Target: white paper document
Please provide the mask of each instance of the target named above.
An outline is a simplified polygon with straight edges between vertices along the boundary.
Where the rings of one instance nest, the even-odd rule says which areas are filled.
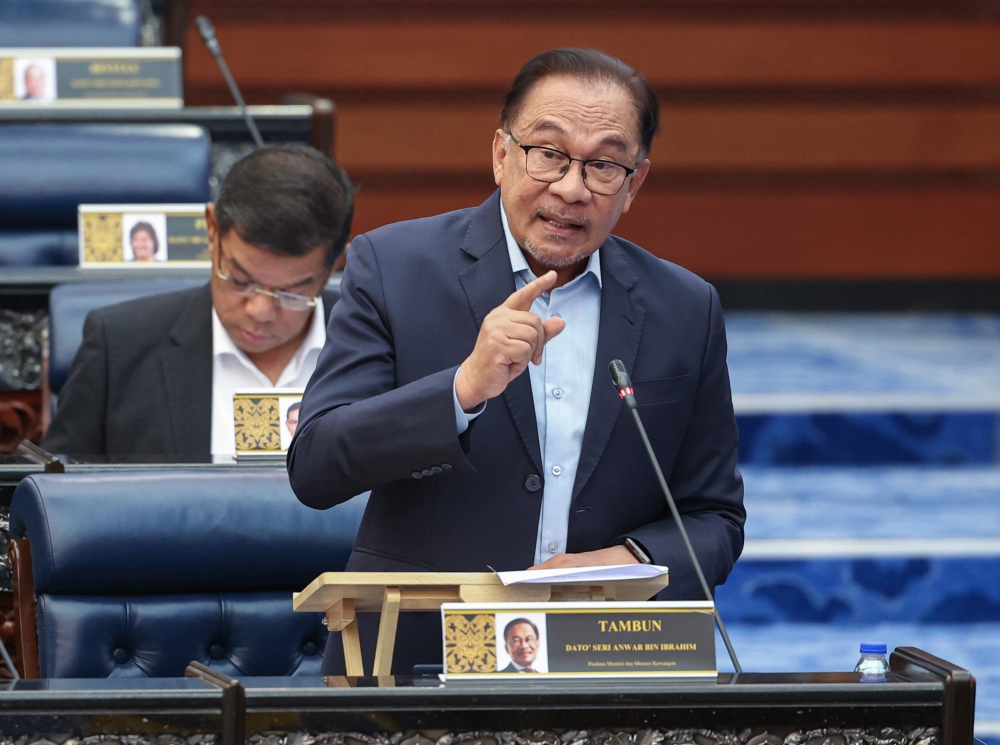
[[[496,572],[504,586],[515,584],[548,584],[571,583],[587,583],[644,579],[658,577],[668,573],[668,567],[646,564],[627,564],[623,565],[615,565],[516,571]]]

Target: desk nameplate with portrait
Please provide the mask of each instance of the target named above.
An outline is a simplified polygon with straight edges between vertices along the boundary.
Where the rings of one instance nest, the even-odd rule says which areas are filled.
[[[440,572],[329,572],[320,575],[301,592],[293,594],[293,609],[299,612],[326,612],[328,630],[342,632],[346,667],[348,676],[365,676],[355,612],[382,611],[375,660],[374,675],[390,675],[399,612],[411,611],[438,612],[444,603],[533,603],[619,600],[637,602],[653,597],[668,585],[667,574],[631,580],[590,583],[542,583],[505,585],[495,572],[444,573]]]
[[[717,675],[715,649],[713,603],[709,601],[682,602],[472,603],[442,605],[445,676],[446,680],[531,680],[542,674],[549,678],[590,679],[599,678],[648,677],[716,680]]]
[[[79,242],[79,266],[84,269],[117,269],[140,270],[151,268],[211,267],[204,202],[187,204],[149,204],[79,205],[78,210]]]
[[[183,104],[180,47],[82,48],[0,48],[0,106],[23,108],[45,106],[61,108],[181,108]]]
[[[305,388],[236,389],[233,398],[235,449],[237,461],[252,460],[277,460],[283,463],[298,424],[298,414]]]

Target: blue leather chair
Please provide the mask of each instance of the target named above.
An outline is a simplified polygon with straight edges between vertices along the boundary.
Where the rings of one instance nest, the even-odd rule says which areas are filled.
[[[203,285],[208,281],[207,277],[203,279],[153,279],[129,281],[92,283],[84,282],[56,286],[49,295],[50,325],[50,352],[48,382],[51,393],[57,395],[68,378],[70,367],[82,340],[84,323],[89,312],[95,309],[145,296],[177,291]]]
[[[78,262],[78,230],[62,229],[64,230],[0,230],[0,267],[19,267],[73,265]]]
[[[139,0],[0,0],[0,47],[111,47],[139,45],[143,18]]]
[[[0,265],[77,264],[77,208],[80,203],[105,204],[150,203],[199,203],[210,199],[211,145],[208,131],[194,125],[3,125],[0,129]]]
[[[34,475],[21,482],[14,494],[10,513],[19,665],[26,677],[179,677],[192,659],[232,676],[319,675],[326,635],[321,613],[293,613],[290,594],[301,589],[323,572],[344,570],[367,499],[363,496],[328,511],[316,512],[300,504],[291,492],[285,469],[229,468]]]

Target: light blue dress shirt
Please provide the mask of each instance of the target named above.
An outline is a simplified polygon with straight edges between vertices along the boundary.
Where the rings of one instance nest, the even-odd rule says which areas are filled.
[[[565,330],[548,342],[540,365],[529,364],[528,371],[530,378],[544,472],[544,485],[534,562],[540,563],[566,550],[571,502],[589,409],[594,374],[599,328],[602,277],[598,250],[590,257],[585,271],[567,284],[537,298],[530,310],[544,320],[551,317],[562,317],[566,323]],[[536,278],[510,231],[505,212],[501,202],[501,218],[516,288],[520,289]],[[482,412],[483,406],[472,413],[463,412],[455,393],[454,397],[458,434],[464,432],[472,420]]]

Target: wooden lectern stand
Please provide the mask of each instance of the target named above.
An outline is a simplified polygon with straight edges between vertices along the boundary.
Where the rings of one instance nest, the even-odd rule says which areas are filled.
[[[390,676],[399,612],[404,611],[439,611],[442,603],[471,602],[645,601],[667,586],[668,575],[645,579],[607,582],[602,584],[570,583],[504,585],[495,573],[415,573],[331,572],[322,574],[301,592],[293,595],[294,611],[326,612],[328,631],[342,631],[347,676],[364,676],[364,671],[356,614],[362,611],[381,611],[373,675]]]

